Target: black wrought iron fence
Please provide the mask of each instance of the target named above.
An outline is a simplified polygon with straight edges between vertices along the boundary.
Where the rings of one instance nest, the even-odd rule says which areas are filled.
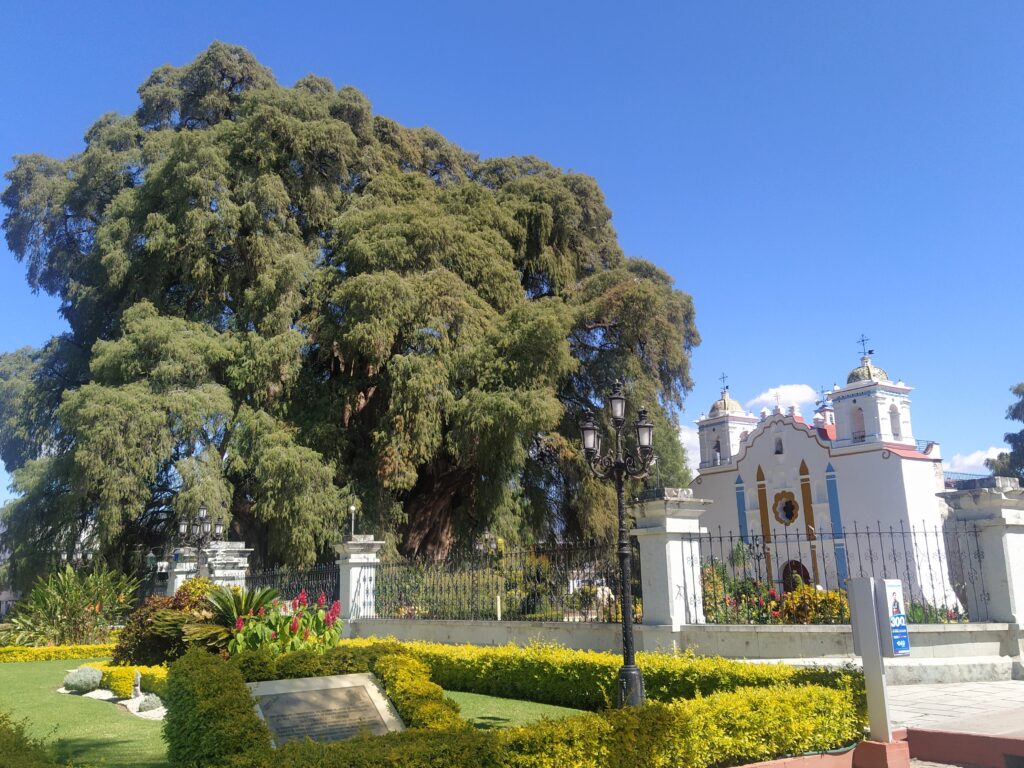
[[[949,521],[941,527],[868,526],[856,525],[839,529],[801,529],[762,536],[716,531],[699,536],[699,549],[692,550],[687,562],[688,577],[702,585],[702,608],[708,624],[767,624],[848,623],[849,615],[845,592],[847,578],[868,576],[902,580],[909,623],[949,623],[988,620],[988,598],[981,567],[982,553],[977,528],[971,523]]]
[[[400,561],[381,562],[367,569],[357,585],[356,603],[362,616],[383,618],[467,620],[536,620],[566,622],[615,622],[621,620],[621,604],[619,594],[619,565],[615,545],[588,543],[560,543],[526,548],[494,548],[489,551],[460,552],[440,562]],[[635,619],[643,620],[638,549],[634,541],[633,594]]]
[[[276,588],[284,599],[294,599],[303,589],[311,599],[316,599],[321,593],[325,594],[327,601],[331,602],[339,598],[339,567],[336,562],[313,566],[307,569],[284,569],[278,568],[252,572],[246,578],[246,587],[250,589],[265,587]]]

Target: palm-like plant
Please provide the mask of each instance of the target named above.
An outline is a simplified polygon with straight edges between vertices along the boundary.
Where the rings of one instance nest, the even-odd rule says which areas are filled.
[[[229,588],[217,586],[206,595],[206,604],[198,617],[206,621],[186,623],[183,628],[185,638],[190,642],[198,642],[218,649],[226,646],[239,619],[258,614],[262,608],[266,610],[279,596],[279,590],[272,588],[260,588],[252,590],[241,588]]]

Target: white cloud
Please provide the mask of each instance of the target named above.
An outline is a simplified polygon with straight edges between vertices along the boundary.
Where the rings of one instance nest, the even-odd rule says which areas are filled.
[[[794,403],[800,406],[815,404],[818,394],[813,387],[806,384],[785,384],[770,388],[766,391],[761,393],[746,403],[746,409],[757,412],[763,407],[772,408],[776,405],[776,395],[778,395],[778,402],[784,410]]]
[[[700,455],[698,431],[696,428],[684,424],[680,428],[680,439],[685,450],[687,463],[691,470],[695,471],[700,463]]]
[[[984,460],[997,457],[999,453],[1008,450],[1004,447],[992,447],[965,454],[957,453],[943,462],[945,471],[983,474],[988,474],[989,470],[985,467]]]

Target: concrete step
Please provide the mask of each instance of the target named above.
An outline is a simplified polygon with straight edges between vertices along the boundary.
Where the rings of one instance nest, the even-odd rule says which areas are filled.
[[[901,685],[997,681],[1017,679],[1024,679],[1024,670],[1019,659],[1006,656],[965,656],[952,658],[905,657],[885,660],[887,682],[891,685]],[[775,661],[800,666],[841,666],[851,664],[859,668],[861,664],[859,657],[819,657],[815,658],[788,658],[773,660],[746,660],[752,663],[771,663]]]

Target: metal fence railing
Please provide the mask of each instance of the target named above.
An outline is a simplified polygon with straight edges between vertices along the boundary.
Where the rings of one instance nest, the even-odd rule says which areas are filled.
[[[285,569],[279,568],[255,571],[246,576],[245,584],[248,589],[268,587],[276,588],[284,599],[293,599],[304,589],[311,600],[315,600],[322,592],[329,603],[339,598],[340,581],[339,576],[339,567],[337,563],[328,563],[314,566],[307,569]]]
[[[366,570],[357,587],[356,603],[365,617],[413,619],[476,620],[537,620],[561,622],[615,622],[621,620],[621,604],[619,594],[619,564],[614,544],[580,543],[559,543],[526,548],[496,547],[488,551],[477,550],[455,554],[440,562],[402,560],[381,562]],[[635,541],[631,589],[635,620],[642,620],[642,596],[640,586],[640,564]]]
[[[687,564],[688,578],[701,581],[704,618],[710,624],[848,623],[845,590],[847,578],[869,576],[902,580],[909,623],[944,623],[988,620],[988,597],[981,568],[982,552],[976,527],[970,523],[946,523],[942,527],[866,526],[774,532],[769,536],[744,536],[719,530],[699,537],[699,556],[693,555]],[[802,585],[814,586],[814,595],[804,591],[802,600],[785,597]]]

